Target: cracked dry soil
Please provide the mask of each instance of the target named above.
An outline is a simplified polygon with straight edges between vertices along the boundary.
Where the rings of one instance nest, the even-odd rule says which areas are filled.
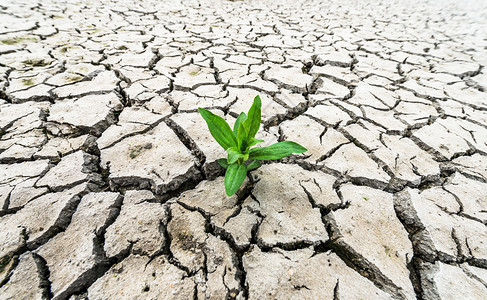
[[[487,299],[487,26],[487,3],[483,1],[302,1],[209,1],[21,1],[3,0],[0,7],[0,299]],[[236,196],[224,196],[222,170],[215,162],[225,153],[212,139],[196,107],[208,108],[233,123],[241,110],[247,110],[256,93],[264,99],[261,136],[268,144],[288,139],[308,147],[308,153],[268,163],[251,173]]]

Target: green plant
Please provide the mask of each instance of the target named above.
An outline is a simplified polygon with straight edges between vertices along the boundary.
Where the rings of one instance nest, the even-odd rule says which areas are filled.
[[[233,195],[240,187],[248,172],[261,166],[259,160],[267,160],[280,159],[294,153],[302,153],[308,150],[297,143],[289,141],[285,141],[279,142],[267,147],[261,147],[249,148],[264,141],[259,139],[254,138],[260,127],[261,119],[261,108],[262,104],[259,96],[256,96],[252,105],[247,114],[241,113],[236,120],[232,131],[229,125],[222,117],[218,116],[203,108],[198,108],[198,110],[206,122],[211,134],[218,143],[224,148],[227,153],[227,159],[219,159],[218,162],[226,170],[224,182],[225,186],[225,191],[228,196]],[[251,163],[246,163],[249,159]]]

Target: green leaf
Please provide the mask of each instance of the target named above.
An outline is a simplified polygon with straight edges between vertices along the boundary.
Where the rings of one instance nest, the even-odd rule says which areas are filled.
[[[239,158],[244,156],[245,155],[241,154],[239,150],[235,147],[231,147],[226,150],[228,154],[227,158],[228,164],[232,164],[236,162]]]
[[[207,110],[202,108],[198,108],[198,110],[206,122],[211,134],[214,138],[225,150],[231,147],[237,147],[237,141],[230,127],[226,121],[221,117],[214,114]]]
[[[229,165],[227,161],[227,159],[223,158],[219,159],[218,158],[217,162],[220,166],[226,169],[227,169]]]
[[[247,172],[247,166],[244,164],[235,164],[237,163],[229,165],[229,166],[226,172],[224,181],[225,189],[227,196],[231,196],[232,195],[238,190],[245,179]]]
[[[256,169],[261,166],[261,163],[257,160],[253,160],[247,167],[247,171],[250,171]]]
[[[238,135],[238,129],[240,124],[244,122],[247,117],[247,116],[243,111],[237,118],[233,128],[233,132],[235,137],[239,136]]]
[[[247,146],[247,148],[249,148],[259,143],[264,142],[264,140],[252,138],[250,141],[250,142]]]
[[[290,141],[282,141],[284,142],[279,142],[267,147],[259,147],[251,149],[249,153],[249,159],[269,160],[276,159],[280,159],[289,155],[293,153],[302,153],[308,150],[297,143]]]
[[[248,131],[242,123],[239,125],[237,138],[238,144],[238,150],[239,148],[241,152],[243,152],[247,149],[247,145]]]
[[[261,120],[261,109],[262,103],[260,97],[257,95],[254,99],[254,101],[248,112],[248,113],[247,117],[243,123],[248,132],[248,136],[247,140],[249,140],[255,136],[259,129]]]

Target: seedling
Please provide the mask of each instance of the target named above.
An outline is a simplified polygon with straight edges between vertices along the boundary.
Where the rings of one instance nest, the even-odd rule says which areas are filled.
[[[269,160],[280,159],[294,153],[302,153],[308,150],[297,143],[290,141],[285,141],[279,142],[267,147],[258,147],[250,148],[264,141],[259,139],[254,138],[260,127],[261,119],[261,109],[262,103],[260,97],[256,96],[252,105],[247,114],[243,112],[239,115],[235,123],[232,131],[229,125],[222,117],[218,116],[203,108],[198,108],[199,112],[205,120],[212,135],[219,145],[223,147],[227,153],[227,159],[223,158],[216,161],[226,170],[224,182],[226,195],[232,196],[240,187],[247,175],[247,172],[255,169],[261,166],[259,160]]]

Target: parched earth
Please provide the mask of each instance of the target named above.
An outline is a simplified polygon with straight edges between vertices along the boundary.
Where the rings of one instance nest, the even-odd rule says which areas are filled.
[[[0,8],[0,299],[487,299],[487,1],[269,1],[184,1],[32,1],[2,0]],[[263,117],[260,135],[268,144],[284,140],[296,141],[309,149],[306,153],[271,162],[250,173],[237,195],[228,198],[223,191],[223,170],[215,161],[226,154],[212,138],[196,109],[203,106],[233,123],[240,112],[248,109],[257,93],[263,100]]]

